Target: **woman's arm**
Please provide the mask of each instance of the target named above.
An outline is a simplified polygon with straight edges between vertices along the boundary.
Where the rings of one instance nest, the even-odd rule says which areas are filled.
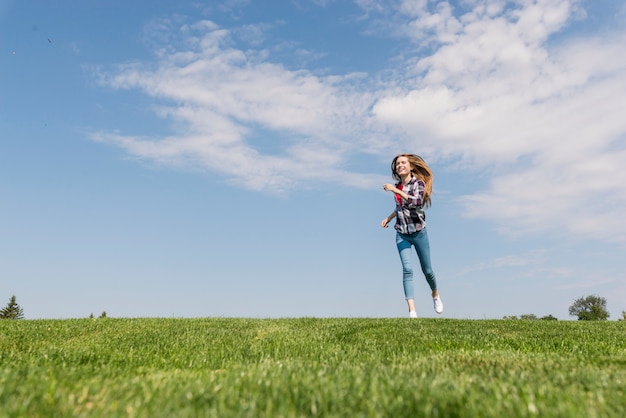
[[[391,184],[384,184],[384,190],[391,191],[395,194],[399,196],[406,202],[410,205],[415,206],[421,206],[423,202],[424,184],[420,179],[409,184],[405,189],[406,191],[398,189],[395,185]]]
[[[413,205],[419,205],[417,201],[421,202],[421,195],[419,195],[419,188],[417,191],[419,196],[414,196],[413,194],[409,194],[402,190],[398,189],[395,185],[391,184],[384,184],[384,190],[393,192],[395,194],[401,197],[403,201],[407,202]],[[417,185],[418,182],[414,183]],[[408,190],[411,191],[411,189]]]
[[[385,191],[390,191],[397,195],[401,196],[401,198],[405,201],[409,199],[409,196],[404,192],[399,189],[394,185],[389,183],[384,185],[383,187]]]

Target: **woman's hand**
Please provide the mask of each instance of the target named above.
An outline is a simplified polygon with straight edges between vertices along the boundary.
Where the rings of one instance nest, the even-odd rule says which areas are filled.
[[[386,228],[388,227],[389,222],[391,222],[396,216],[396,215],[395,211],[381,221],[381,227]]]

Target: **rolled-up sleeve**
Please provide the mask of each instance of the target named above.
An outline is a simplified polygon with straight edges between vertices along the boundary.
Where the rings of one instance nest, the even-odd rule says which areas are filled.
[[[421,207],[423,203],[423,199],[425,184],[420,180],[416,180],[416,181],[409,183],[409,187],[407,188],[406,193],[408,197],[406,204],[410,207]]]

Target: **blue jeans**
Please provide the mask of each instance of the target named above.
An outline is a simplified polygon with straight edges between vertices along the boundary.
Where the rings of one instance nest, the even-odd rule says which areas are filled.
[[[416,250],[420,263],[421,269],[432,291],[437,289],[436,279],[431,264],[429,239],[427,234],[426,227],[418,232],[411,234],[402,234],[397,231],[396,238],[396,243],[402,264],[403,274],[403,286],[406,299],[414,299],[414,293],[413,270],[411,260],[411,247],[414,246]]]

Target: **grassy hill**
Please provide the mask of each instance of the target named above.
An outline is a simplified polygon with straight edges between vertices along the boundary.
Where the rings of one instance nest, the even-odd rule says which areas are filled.
[[[102,319],[60,320],[0,320],[0,417],[309,417],[621,417],[626,417],[626,321],[539,321],[339,318],[257,319],[212,318],[194,319]]]

